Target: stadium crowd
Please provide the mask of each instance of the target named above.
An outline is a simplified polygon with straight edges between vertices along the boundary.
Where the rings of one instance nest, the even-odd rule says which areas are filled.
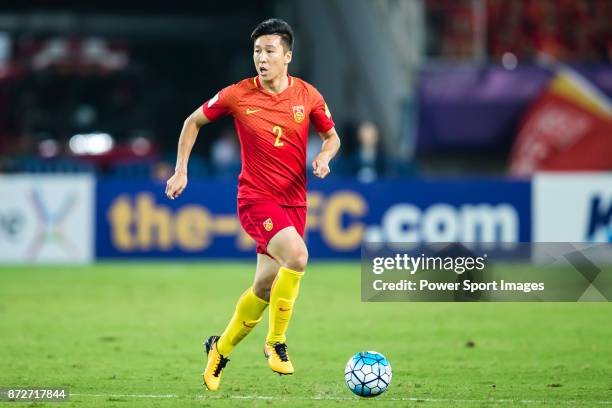
[[[173,43],[164,48],[156,43],[136,45],[114,39],[62,36],[50,37],[16,36],[10,41],[0,33],[0,172],[85,172],[122,177],[152,177],[163,180],[171,173],[180,123],[196,104],[200,103],[223,82],[228,83],[244,73],[214,65],[230,60],[232,48],[215,49],[215,53],[229,52],[214,59],[203,59]],[[474,56],[476,25],[481,29],[485,57],[494,62],[511,52],[522,63],[548,58],[564,61],[612,62],[612,0],[426,0],[428,54],[449,61],[471,60]],[[384,152],[385,138],[372,118],[334,118],[344,146],[333,164],[333,174],[368,182],[382,177],[409,176],[415,174],[415,163],[395,163]],[[229,121],[211,125],[197,143],[190,169],[193,176],[236,177],[240,168],[240,150]],[[308,146],[309,160],[320,142],[313,133]],[[190,59],[181,65],[190,69],[176,69],[172,55]],[[200,72],[222,72],[227,78],[206,78]]]
[[[66,38],[52,38],[39,40],[27,39],[17,42],[12,63],[8,65],[0,79],[0,103],[5,107],[0,115],[0,172],[93,172],[100,175],[122,177],[149,177],[166,180],[172,173],[180,120],[193,107],[176,103],[191,99],[201,103],[203,96],[190,89],[191,95],[187,96],[187,89],[170,78],[161,79],[150,60],[144,63],[145,56],[133,57],[136,51],[127,46],[100,39]],[[345,144],[341,154],[334,162],[334,174],[369,182],[381,177],[406,174],[407,165],[392,165],[383,153],[380,131],[374,122],[367,120],[361,122],[355,119],[339,124]],[[229,120],[205,129],[190,163],[190,174],[196,177],[235,178],[241,169],[240,150],[236,134]],[[312,133],[308,147],[309,160],[314,159],[313,152],[319,151],[321,140]]]
[[[543,57],[564,61],[612,61],[612,2],[606,0],[482,0],[484,24],[483,37],[487,57],[498,61],[507,51],[515,54],[518,59],[533,61]],[[475,7],[476,2],[469,0],[428,0],[426,4],[429,35],[428,47],[430,55],[458,60],[471,59],[475,52],[475,32],[479,17]]]

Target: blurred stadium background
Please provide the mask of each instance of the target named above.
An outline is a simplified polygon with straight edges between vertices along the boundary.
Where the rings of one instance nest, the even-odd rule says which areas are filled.
[[[45,353],[45,332],[61,350],[60,336],[76,331],[55,331],[32,316],[76,315],[82,305],[101,325],[80,322],[83,335],[99,330],[122,333],[131,324],[144,330],[157,326],[162,334],[147,349],[168,347],[173,329],[197,343],[201,315],[185,321],[189,300],[197,301],[196,287],[211,297],[209,307],[223,305],[228,314],[241,287],[250,282],[252,266],[209,262],[209,258],[254,260],[254,244],[242,231],[235,215],[236,177],[240,169],[240,154],[232,121],[227,118],[202,129],[189,165],[189,186],[180,200],[168,201],[163,194],[165,182],[173,171],[177,140],[184,117],[222,87],[254,74],[249,35],[255,24],[273,15],[287,20],[296,32],[296,46],[289,72],[314,84],[326,98],[344,144],[327,180],[309,179],[307,239],[316,281],[325,286],[323,259],[343,259],[337,279],[354,279],[341,299],[367,315],[375,306],[359,305],[358,283],[360,244],[364,239],[398,241],[612,242],[612,1],[603,0],[325,0],[198,2],[137,1],[105,2],[94,0],[83,2],[29,0],[0,3],[0,265],[4,297],[1,310],[21,331],[40,333],[30,340],[14,331],[3,350],[12,363],[1,379],[14,385],[34,379],[36,354],[24,366],[17,358],[23,344]],[[556,333],[566,350],[582,342],[555,329],[585,334],[597,353],[604,346],[606,309],[574,309],[548,306],[545,324],[525,309],[461,309],[431,305],[417,308],[455,341],[477,333],[499,340],[514,362],[512,335],[529,336],[528,323],[539,328],[540,342],[534,350],[555,349],[546,333]],[[195,265],[168,264],[168,271],[177,274],[185,292],[161,288],[173,286],[163,263],[147,264],[137,260],[203,260]],[[407,333],[423,353],[435,328],[413,321],[421,331]],[[161,323],[145,308],[151,298],[173,302],[175,314],[158,309]],[[604,364],[610,364],[609,349],[582,381],[606,377]],[[492,316],[516,316],[480,329],[466,317],[474,311],[482,323]],[[558,366],[554,356],[545,361],[522,346],[516,349],[537,361],[543,371]],[[400,306],[375,305],[394,319],[410,319]],[[54,303],[61,288],[80,293],[74,303]],[[236,267],[242,271],[237,284],[212,272]],[[362,347],[361,334],[349,331],[342,338],[353,347]],[[65,383],[74,384],[91,375],[67,370]],[[145,322],[137,322],[121,312],[134,308],[145,315]],[[315,155],[321,141],[313,133],[309,143],[309,156]],[[213,320],[217,331],[228,317],[219,309]],[[117,341],[114,336],[99,334],[103,349]],[[66,271],[49,263],[86,265]],[[608,399],[610,391],[588,392],[593,398]],[[180,314],[180,329],[163,326]],[[122,321],[126,327],[105,326],[104,319]],[[210,289],[209,282],[221,282],[228,291]],[[320,325],[310,331],[301,326],[304,335],[322,333]],[[112,390],[112,369],[102,384]],[[576,379],[584,373],[567,369],[564,374]],[[146,384],[126,391],[147,394]],[[83,356],[63,358],[88,358],[82,346],[72,345]],[[104,308],[121,308],[101,319]],[[415,371],[427,370],[430,362],[422,361]],[[492,362],[480,379],[496,370]],[[401,346],[387,338],[386,349]],[[95,385],[79,387],[95,394]],[[189,280],[180,274],[183,267],[189,270]],[[125,349],[143,344],[134,339]],[[320,302],[334,302],[319,293]],[[509,372],[521,372],[516,363]]]
[[[252,247],[234,218],[235,180],[240,168],[239,148],[230,119],[206,127],[201,133],[189,168],[191,187],[185,197],[174,204],[163,199],[161,184],[172,174],[179,128],[187,114],[225,85],[254,74],[248,33],[257,22],[274,14],[292,23],[298,39],[290,72],[315,84],[327,98],[344,144],[328,181],[311,181],[309,233],[312,256],[357,258],[361,239],[418,240],[609,241],[612,180],[603,174],[612,168],[612,65],[612,3],[606,0],[322,1],[309,1],[256,1],[227,3],[185,2],[179,7],[160,1],[113,4],[91,1],[76,5],[60,1],[4,2],[0,10],[0,136],[1,205],[0,258],[3,262],[55,261],[68,262],[123,257],[219,257],[252,256]],[[308,149],[312,157],[321,142],[312,136]],[[540,171],[564,171],[555,175],[533,176]],[[582,171],[579,181],[567,171]]]

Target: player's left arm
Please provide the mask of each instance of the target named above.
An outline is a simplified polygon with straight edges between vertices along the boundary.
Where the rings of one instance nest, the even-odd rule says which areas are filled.
[[[340,139],[334,127],[331,127],[328,131],[319,133],[319,134],[323,140],[321,150],[312,163],[313,171],[314,175],[322,179],[326,177],[330,172],[329,162],[336,156],[341,144]]]
[[[310,99],[312,108],[310,114],[310,118],[316,132],[320,135],[323,140],[321,150],[312,163],[313,171],[314,175],[322,179],[326,177],[330,172],[329,163],[337,153],[340,147],[340,139],[335,129],[335,125],[333,121],[331,113],[321,94],[313,86],[308,86],[311,99]]]

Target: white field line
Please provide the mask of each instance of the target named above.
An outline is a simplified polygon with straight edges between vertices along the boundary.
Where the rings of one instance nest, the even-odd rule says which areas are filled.
[[[69,396],[72,397],[90,397],[113,398],[158,398],[162,399],[167,398],[177,398],[180,396],[173,394],[161,394],[157,395],[153,394],[115,394],[111,393],[107,394],[99,393],[94,394],[84,393],[70,393]]]
[[[563,404],[572,406],[585,405],[612,405],[612,400],[599,400],[593,401],[571,400],[560,400],[556,399],[546,400],[506,399],[456,399],[434,398],[404,397],[384,397],[385,401],[427,402],[438,403],[459,403],[480,404],[484,403],[505,404]],[[215,399],[244,400],[258,400],[281,401],[301,400],[338,401],[357,401],[359,398],[351,397],[317,396],[305,397],[250,395],[199,395],[194,398],[201,400]],[[171,394],[111,394],[97,393],[93,394],[85,393],[71,393],[71,397],[125,398],[157,398],[162,399],[179,398],[179,395]]]

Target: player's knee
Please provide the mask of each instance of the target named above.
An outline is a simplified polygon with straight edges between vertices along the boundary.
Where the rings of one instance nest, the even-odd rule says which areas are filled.
[[[297,246],[291,249],[285,261],[285,265],[282,265],[290,269],[302,272],[306,269],[306,267],[308,260],[308,253],[307,248],[303,245]]]

